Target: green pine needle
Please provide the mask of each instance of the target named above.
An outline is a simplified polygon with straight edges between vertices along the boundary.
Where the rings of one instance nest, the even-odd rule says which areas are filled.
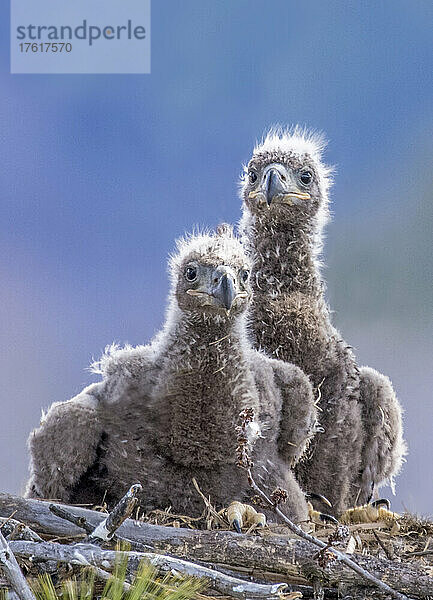
[[[189,577],[179,577],[168,574],[162,578],[158,576],[158,571],[148,562],[141,562],[132,583],[128,582],[127,556],[117,561],[112,574],[106,583],[102,594],[95,592],[95,572],[90,568],[84,568],[79,578],[75,577],[64,581],[60,589],[56,589],[49,574],[40,575],[31,585],[37,600],[93,600],[98,597],[102,600],[193,600],[203,589],[204,585],[202,581]],[[126,592],[124,586],[125,582],[130,583],[130,587]]]

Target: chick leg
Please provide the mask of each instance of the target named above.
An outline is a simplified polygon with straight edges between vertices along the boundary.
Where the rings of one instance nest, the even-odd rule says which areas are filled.
[[[356,484],[360,489],[358,500],[361,505],[368,502],[371,495],[371,489],[379,486],[397,474],[401,467],[406,450],[406,445],[403,439],[401,408],[391,384],[387,377],[368,367],[361,367],[360,372],[360,401],[362,409],[362,418],[364,430],[364,446],[362,451],[360,475]]]
[[[391,527],[397,525],[400,517],[397,513],[393,513],[390,509],[390,503],[388,499],[382,498],[367,504],[348,509],[342,514],[338,520],[334,517],[325,513],[320,512],[314,509],[312,502],[308,500],[309,520],[317,524],[330,524],[337,525],[342,524],[349,525],[365,523],[369,523],[384,522],[386,526]],[[327,499],[322,496],[311,493],[306,496],[312,498],[318,498],[328,504]]]

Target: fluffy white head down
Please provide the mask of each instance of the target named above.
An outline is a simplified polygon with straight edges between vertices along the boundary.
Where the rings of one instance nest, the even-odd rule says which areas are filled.
[[[172,285],[175,285],[180,272],[185,262],[192,256],[203,259],[219,259],[223,265],[228,261],[232,264],[238,264],[247,268],[251,267],[250,260],[246,255],[240,241],[235,235],[231,226],[226,224],[218,226],[216,234],[207,230],[194,232],[176,240],[176,252],[170,255],[168,266]]]
[[[280,151],[285,153],[291,152],[300,156],[306,154],[318,162],[320,162],[324,151],[327,145],[327,142],[323,133],[312,130],[297,125],[285,128],[280,126],[274,126],[263,136],[261,141],[256,143],[254,150],[254,154],[261,152],[267,152]]]

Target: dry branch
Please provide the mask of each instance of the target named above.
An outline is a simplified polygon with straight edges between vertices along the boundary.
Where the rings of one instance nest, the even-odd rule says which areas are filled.
[[[0,531],[0,565],[11,587],[20,600],[36,600],[24,576],[8,543]],[[33,544],[36,542],[29,542]]]
[[[137,495],[142,491],[142,486],[139,484],[134,484],[116,505],[106,518],[89,534],[87,541],[93,543],[98,540],[104,542],[113,538],[115,532],[128,517],[130,517],[138,501]]]
[[[176,571],[184,575],[207,579],[215,590],[221,593],[243,600],[247,598],[268,598],[276,595],[288,586],[284,583],[279,583],[267,585],[253,583],[229,576],[209,568],[186,561],[153,553],[128,552],[104,550],[92,544],[61,545],[49,542],[38,543],[17,541],[12,543],[13,551],[20,557],[44,560],[51,560],[84,566],[90,565],[98,568],[98,574],[100,569],[114,569],[116,562],[127,556],[129,569],[136,572],[142,560],[146,560],[156,567],[164,571]]]
[[[72,523],[81,529],[87,532],[86,533],[90,534],[94,531],[95,527],[91,525],[87,522],[86,518],[82,516],[78,516],[74,514],[69,510],[65,509],[64,507],[53,504],[49,504],[49,509],[53,514],[60,518]]]
[[[141,545],[145,544],[157,553],[168,554],[190,560],[225,565],[232,569],[243,568],[282,575],[282,579],[294,584],[309,585],[313,578],[320,579],[325,587],[356,586],[368,589],[374,589],[356,573],[347,569],[337,560],[324,569],[319,567],[314,557],[316,549],[303,540],[280,535],[263,536],[241,535],[225,531],[200,531],[183,528],[171,528],[141,523],[127,519],[118,530],[119,535]],[[433,579],[420,566],[353,554],[352,558],[357,564],[404,594],[417,598],[427,598],[433,591]],[[15,518],[31,526],[34,530],[57,536],[74,536],[82,532],[78,527],[54,516],[48,509],[49,503],[42,501],[25,499],[6,494],[0,494],[0,516],[8,516],[16,509]],[[98,512],[65,505],[66,509],[86,518],[94,528],[106,517]]]
[[[4,519],[0,519],[0,530],[8,542],[9,541],[19,539],[29,541],[42,541],[42,538],[27,526],[20,522],[12,518]]]
[[[307,533],[299,526],[291,520],[279,509],[278,504],[286,501],[287,497],[287,491],[279,488],[273,492],[269,497],[257,484],[253,476],[252,471],[253,462],[249,453],[247,428],[254,418],[254,411],[250,407],[240,412],[241,424],[236,427],[237,432],[238,444],[236,451],[238,460],[237,465],[246,471],[249,483],[253,490],[268,507],[272,509],[275,513],[288,527],[292,532],[313,545],[321,549],[317,556],[320,565],[325,567],[331,562],[337,559],[342,563],[355,572],[362,578],[375,586],[385,593],[390,595],[397,600],[409,600],[405,595],[394,589],[380,579],[375,576],[352,560],[347,554],[339,551],[333,546],[331,550],[331,541],[327,544],[312,535]]]
[[[105,542],[114,541],[124,542],[131,545],[131,540],[116,535],[116,531],[120,526],[132,513],[137,502],[136,494],[142,490],[141,485],[137,484],[132,487],[106,518],[96,525],[91,525],[83,515],[74,514],[76,507],[71,510],[67,509],[63,506],[50,504],[49,509],[54,515],[71,523],[84,530],[88,535],[84,541],[92,543],[104,544]],[[136,542],[132,542],[135,546],[135,550],[146,551],[152,548]]]

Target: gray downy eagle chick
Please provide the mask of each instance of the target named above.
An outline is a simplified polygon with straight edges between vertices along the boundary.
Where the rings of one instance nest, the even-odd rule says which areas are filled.
[[[255,258],[251,279],[253,288],[252,321],[256,344],[271,356],[296,364],[310,377],[320,397],[320,422],[324,431],[316,436],[309,450],[309,459],[299,463],[297,471],[299,480],[304,489],[323,494],[332,502],[336,515],[349,506],[369,502],[374,489],[387,481],[391,482],[400,469],[405,451],[403,438],[401,409],[389,379],[371,368],[358,366],[352,350],[332,324],[320,270],[323,228],[329,217],[328,196],[332,172],[322,161],[324,142],[322,136],[296,128],[291,130],[271,130],[263,142],[256,146],[241,184],[243,211],[240,227],[245,245]]]
[[[103,497],[110,506],[119,500],[132,483],[139,481],[144,486],[141,505],[145,511],[172,506],[174,511],[194,515],[202,514],[202,501],[192,485],[193,476],[218,507],[236,499],[243,502],[250,494],[246,473],[236,465],[237,425],[240,412],[246,408],[254,408],[255,420],[249,426],[249,444],[258,481],[269,493],[278,486],[288,490],[287,513],[298,521],[306,520],[308,512],[306,500],[291,468],[303,454],[315,429],[317,416],[312,387],[308,379],[298,367],[269,358],[253,349],[247,337],[246,320],[251,293],[250,276],[251,264],[230,226],[221,226],[216,234],[198,234],[182,240],[170,261],[171,290],[165,325],[148,346],[109,348],[95,367],[103,381],[91,385],[70,401],[53,404],[37,429],[30,434],[31,474],[26,495],[32,497],[48,497],[74,503],[100,503]]]

